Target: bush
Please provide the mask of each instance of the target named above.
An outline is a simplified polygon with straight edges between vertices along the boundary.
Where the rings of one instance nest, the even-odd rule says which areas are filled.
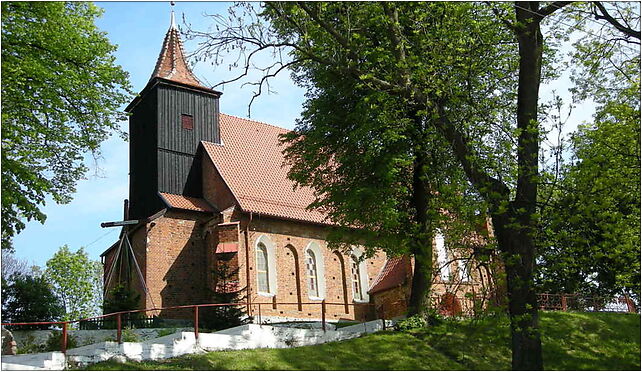
[[[60,351],[62,343],[62,331],[52,331],[46,342],[43,346],[43,351]],[[67,335],[67,349],[70,349],[78,347],[78,343],[76,338],[68,334]]]
[[[199,324],[203,329],[214,330],[221,330],[241,325],[251,321],[252,318],[247,317],[243,306],[230,305],[228,306],[205,307],[200,309],[201,313]],[[242,295],[242,291],[238,287],[238,268],[232,268],[224,259],[219,259],[214,272],[216,280],[215,285],[216,290],[213,292],[212,299],[214,303],[224,304],[229,303],[240,303],[245,301]]]
[[[25,354],[42,352],[43,346],[36,343],[35,338],[33,335],[27,335],[25,340],[22,342],[22,346],[17,347],[17,354]]]
[[[122,342],[138,342],[141,340],[140,336],[136,333],[135,333],[133,329],[127,328],[122,330],[121,339]]]
[[[418,315],[414,315],[398,322],[395,327],[397,330],[404,331],[425,327],[427,324],[426,320],[422,316]]]
[[[407,330],[427,327],[428,326],[436,326],[444,322],[444,317],[439,313],[437,309],[429,308],[427,312],[422,315],[417,314],[400,321],[399,321],[395,327],[395,329],[404,331]]]

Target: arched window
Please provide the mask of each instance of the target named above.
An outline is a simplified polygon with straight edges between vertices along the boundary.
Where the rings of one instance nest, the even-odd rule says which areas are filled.
[[[270,293],[269,273],[268,256],[267,247],[261,241],[257,245],[257,255],[256,259],[258,289],[259,292]]]
[[[309,248],[306,252],[306,276],[308,284],[309,294],[310,297],[319,297],[319,293],[318,278],[316,258],[314,252]]]
[[[276,247],[268,235],[262,235],[256,240],[255,247],[255,263],[257,283],[256,288],[259,295],[270,297],[276,295],[278,289],[277,276],[278,268],[276,264]]]
[[[363,292],[361,278],[361,274],[359,266],[359,261],[356,256],[352,255],[351,258],[351,276],[354,298],[355,300],[359,301],[363,301]]]
[[[305,275],[304,279],[307,283],[308,291],[308,297],[313,300],[321,300],[325,298],[326,294],[325,272],[324,257],[323,251],[318,243],[312,240],[305,248]]]
[[[448,257],[444,237],[440,231],[437,231],[435,238],[435,242],[437,254],[437,264],[440,269],[440,277],[442,281],[450,281],[450,268],[448,264]]]

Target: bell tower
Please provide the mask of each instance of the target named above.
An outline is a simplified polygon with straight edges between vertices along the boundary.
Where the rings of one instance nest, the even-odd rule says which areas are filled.
[[[127,106],[126,111],[130,114],[129,121],[130,158],[129,165],[129,198],[130,202],[129,215],[131,219],[140,219],[148,217],[164,207],[158,192],[197,197],[202,197],[201,182],[201,166],[196,155],[199,143],[203,141],[220,143],[219,118],[219,98],[222,93],[206,87],[195,76],[187,64],[180,35],[175,23],[174,10],[171,14],[170,26],[166,34],[153,72],[146,86],[134,100]]]

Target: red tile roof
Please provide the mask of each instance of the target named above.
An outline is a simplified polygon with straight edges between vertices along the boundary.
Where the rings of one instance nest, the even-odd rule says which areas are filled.
[[[410,260],[408,256],[397,257],[389,258],[379,275],[373,283],[368,293],[372,294],[403,285],[410,274],[411,266]]]
[[[328,223],[325,219],[326,215],[317,211],[306,210],[307,206],[315,200],[312,189],[304,186],[293,191],[294,183],[287,178],[289,167],[283,165],[284,157],[278,136],[288,130],[259,122],[223,114],[220,114],[220,125],[222,145],[206,142],[202,142],[207,153],[238,202],[242,210],[274,217],[291,219],[316,223]]]
[[[179,32],[176,28],[172,19],[172,24],[167,32],[153,73],[151,78],[158,77],[193,86],[204,87],[192,72],[186,63],[182,43]]]
[[[160,194],[166,202],[170,208],[174,208],[197,211],[204,212],[214,212],[215,210],[208,202],[203,199],[173,194],[167,193],[160,193]]]

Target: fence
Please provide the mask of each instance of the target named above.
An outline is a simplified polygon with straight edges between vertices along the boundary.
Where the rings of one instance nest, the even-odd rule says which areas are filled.
[[[266,311],[275,310],[280,306],[295,305],[301,308],[305,306],[311,309],[315,308],[315,314],[320,314],[323,331],[327,329],[327,310],[329,306],[342,306],[349,314],[349,307],[353,308],[353,315],[357,314],[356,309],[367,309],[365,313],[369,316],[363,320],[376,316],[374,305],[369,303],[357,304],[335,303],[328,303],[324,300],[316,303],[242,303],[208,304],[189,305],[154,308],[117,312],[79,320],[51,322],[0,323],[1,325],[17,329],[21,327],[38,327],[38,329],[47,329],[54,327],[62,329],[61,346],[61,351],[66,354],[67,346],[69,325],[78,323],[80,329],[116,329],[116,339],[118,343],[122,343],[122,330],[129,324],[153,325],[155,321],[159,322],[158,317],[143,317],[139,314],[165,310],[181,310],[191,312],[195,337],[198,341],[199,334],[200,314],[202,308],[229,307],[229,306],[244,307],[257,310],[255,314],[258,324],[263,324],[263,317]],[[383,328],[386,329],[386,324],[383,320]]]
[[[576,311],[589,312],[636,312],[636,307],[634,302],[629,296],[621,296],[616,298],[610,297],[591,297],[574,294],[551,294],[545,293],[538,295],[538,302],[540,310]]]
[[[191,314],[192,321],[184,320],[179,324],[173,319],[171,326],[193,325],[196,340],[198,340],[201,309],[234,306],[247,308],[257,324],[265,324],[268,317],[277,317],[293,306],[305,318],[320,318],[322,329],[326,331],[328,319],[335,320],[355,319],[361,321],[383,319],[386,312],[383,304],[377,307],[371,303],[332,303],[324,301],[309,303],[289,302],[249,303],[205,304],[176,306],[135,310],[112,313],[80,320],[51,322],[0,323],[13,329],[48,329],[53,327],[62,329],[61,350],[65,354],[67,347],[67,331],[70,324],[79,323],[79,329],[116,329],[116,341],[122,344],[122,329],[127,327],[146,328],[165,326],[170,320],[154,316],[150,317],[143,315],[155,311],[180,310]],[[616,298],[588,297],[572,294],[545,294],[538,294],[539,309],[544,310],[580,311],[637,312],[634,302],[627,296]],[[481,296],[473,297],[457,297],[453,294],[447,293],[443,295],[431,297],[431,306],[443,315],[474,315],[483,309],[487,300]],[[384,320],[383,329],[387,328]]]

